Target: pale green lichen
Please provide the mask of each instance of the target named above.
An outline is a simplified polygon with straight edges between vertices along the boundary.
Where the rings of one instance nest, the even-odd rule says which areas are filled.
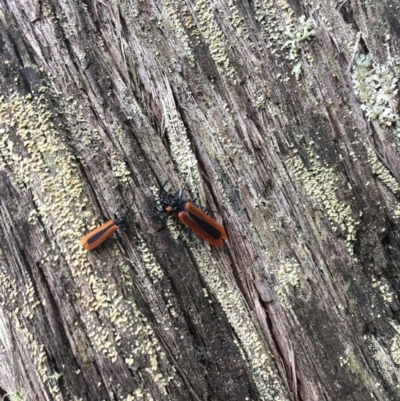
[[[339,359],[339,363],[341,367],[342,367],[348,364],[349,360],[348,356],[340,356]]]
[[[165,277],[165,276],[161,267],[154,256],[150,251],[147,245],[140,235],[138,235],[139,244],[138,248],[142,255],[142,259],[144,263],[146,270],[150,276],[152,280],[153,284],[156,284]]]
[[[133,401],[152,400],[152,398],[150,394],[144,394],[144,390],[140,388],[137,388],[133,393],[129,394],[125,397],[123,401]]]
[[[130,173],[125,162],[119,158],[119,157],[114,151],[111,155],[111,164],[113,176],[118,179],[121,183],[126,184],[132,182],[132,178]]]
[[[315,37],[316,33],[313,27],[312,21],[310,19],[306,19],[304,15],[299,18],[298,24],[294,25],[288,25],[288,26],[284,34],[290,39],[285,42],[282,49],[287,49],[289,53],[287,59],[294,62],[298,60],[299,56],[299,52],[303,43],[308,41]]]
[[[188,188],[198,188],[199,193],[191,194],[201,201],[205,198],[200,186],[201,180],[196,156],[193,151],[187,133],[185,126],[176,107],[168,82],[167,81],[165,90],[168,95],[167,95],[161,100],[163,105],[163,122],[164,128],[167,132],[170,143],[171,156],[177,169]]]
[[[269,35],[269,39],[275,42],[280,39],[280,35],[283,30],[278,20],[280,13],[285,14],[285,10],[290,9],[285,1],[265,0],[254,0],[254,5],[256,20],[265,28]]]
[[[295,156],[287,159],[287,164],[296,181],[300,183],[306,192],[326,213],[334,231],[340,230],[346,238],[346,246],[349,253],[353,256],[353,248],[356,238],[356,228],[359,223],[355,220],[350,206],[343,201],[339,200],[337,196],[337,184],[338,178],[332,169],[326,166],[321,165],[320,163],[313,159],[313,155],[309,152],[311,163],[310,168],[306,168],[299,156]]]
[[[393,361],[396,365],[400,365],[400,335],[398,334],[393,337],[392,342],[390,349],[391,354]]]
[[[43,249],[40,262],[46,268],[58,271],[60,263],[67,264],[74,282],[73,291],[84,327],[76,326],[74,332],[85,331],[95,352],[104,355],[113,363],[122,357],[130,367],[136,360],[147,361],[146,371],[153,380],[161,394],[165,394],[169,379],[162,374],[159,361],[168,372],[172,369],[163,353],[153,330],[134,304],[121,296],[116,286],[99,276],[94,269],[92,262],[97,269],[106,270],[107,266],[89,256],[78,240],[86,231],[85,220],[95,221],[78,166],[71,151],[61,138],[53,123],[44,95],[22,97],[13,93],[8,99],[1,97],[0,112],[1,116],[0,133],[1,159],[11,179],[23,187],[30,189],[36,210],[29,213],[29,221],[40,219],[51,245]],[[8,314],[14,329],[30,354],[44,385],[56,401],[60,400],[61,395],[56,376],[64,372],[54,372],[41,344],[29,330],[27,322],[36,318],[39,300],[31,283],[13,283],[9,277],[3,274],[0,279],[3,294],[0,299],[12,302],[13,311]],[[80,106],[75,110],[71,105],[67,116],[75,123],[78,115],[77,137],[94,147],[92,133],[86,126]],[[113,161],[114,171],[118,178],[128,178],[126,166],[116,157]],[[135,339],[129,352],[120,349],[123,334]],[[90,364],[91,352],[81,349],[76,356]],[[60,249],[59,254],[53,255],[52,249]],[[44,87],[40,92],[47,93]],[[116,258],[121,256],[115,251]],[[22,297],[16,294],[23,293]]]
[[[396,126],[396,130],[400,135],[400,127],[398,127],[399,116],[397,112],[397,97],[398,89],[397,84],[398,80],[387,66],[381,65],[374,63],[371,54],[361,54],[356,57],[353,69],[352,78],[355,93],[359,98],[362,104],[360,109],[364,110],[368,119],[375,120],[380,124],[387,127]]]
[[[194,10],[199,23],[199,29],[201,34],[208,46],[211,57],[214,60],[221,75],[226,75],[237,83],[237,74],[231,63],[227,50],[228,48],[228,42],[226,39],[215,18],[213,8],[209,0],[197,0]]]
[[[364,340],[367,347],[368,347],[376,365],[376,370],[381,373],[382,378],[377,384],[376,379],[373,377],[369,380],[368,387],[378,393],[377,399],[382,399],[383,401],[386,397],[382,392],[382,388],[380,388],[380,383],[385,383],[389,386],[397,387],[400,379],[399,370],[394,364],[393,356],[390,351],[390,345],[377,336],[364,335]],[[356,369],[360,371],[359,365]]]
[[[384,301],[390,304],[393,300],[393,296],[394,296],[393,292],[390,287],[390,285],[381,279],[377,279],[373,277],[371,281],[371,287],[373,288],[377,288],[379,291]]]
[[[398,219],[400,219],[400,205],[398,205],[394,211],[394,213],[393,213],[395,218]]]
[[[228,6],[231,12],[231,15],[230,20],[232,25],[235,29],[238,34],[241,35],[247,35],[248,33],[247,29],[245,24],[243,15],[241,14],[235,4],[234,0],[228,0]]]
[[[311,19],[307,19],[304,15],[297,19],[292,9],[286,0],[254,0],[254,6],[257,20],[264,28],[267,34],[268,43],[267,47],[271,48],[271,54],[276,53],[278,49],[284,50],[287,54],[286,59],[295,64],[292,70],[292,75],[299,79],[302,72],[301,63],[298,61],[301,48],[307,42],[314,38],[316,34]]]
[[[287,300],[294,288],[299,286],[300,280],[299,276],[301,271],[300,266],[298,262],[295,258],[288,258],[276,273],[279,284],[277,289],[277,293],[282,302],[286,304]]]
[[[398,386],[400,378],[398,366],[396,366],[398,359],[397,340],[395,345],[393,340],[391,344],[376,336],[364,335],[364,340],[370,349],[377,367],[377,371],[381,373],[383,381],[394,387]],[[371,385],[374,390],[380,390],[376,386],[375,380]],[[392,324],[394,330],[398,332],[398,327],[396,327]],[[382,394],[381,400],[386,397]],[[399,338],[398,334],[394,338]],[[375,305],[371,305],[373,309]],[[394,350],[390,350],[392,346]],[[374,316],[379,317],[379,314]]]
[[[187,6],[184,2],[171,0],[162,0],[161,3],[163,10],[162,18],[165,25],[170,27],[178,40],[182,45],[184,49],[189,62],[193,68],[195,65],[195,60],[190,39],[185,30],[186,29],[190,31],[195,29],[195,24],[188,10]]]
[[[292,75],[294,75],[297,81],[298,79],[299,81],[300,76],[302,72],[302,69],[301,62],[297,62],[293,68],[292,71]]]
[[[17,391],[10,392],[4,395],[3,400],[12,401],[27,401],[29,400],[28,396],[24,390],[15,390]]]
[[[20,377],[14,374],[18,368],[16,365],[17,360],[15,356],[16,351],[15,348],[15,341],[13,338],[12,327],[8,325],[9,319],[5,315],[6,311],[0,306],[0,388],[4,389],[7,393],[4,397],[4,400],[25,401],[33,398],[32,396],[28,398],[27,389],[23,389],[24,383]],[[10,286],[11,284],[8,279],[3,283]],[[0,274],[0,286],[4,281]],[[3,292],[8,290],[2,286]]]
[[[377,177],[381,181],[395,194],[400,193],[400,186],[395,178],[391,174],[389,170],[381,163],[372,149],[368,149],[367,152],[368,157],[368,161],[371,166],[373,172]]]
[[[235,286],[230,283],[228,278],[216,272],[215,267],[209,257],[201,253],[193,247],[192,251],[195,255],[199,265],[201,274],[210,289],[222,307],[226,316],[238,339],[237,346],[247,364],[260,395],[260,399],[264,401],[282,401],[286,400],[285,390],[275,369],[272,355],[268,351],[255,323],[251,319],[240,291]]]
[[[265,94],[260,94],[255,100],[255,104],[256,108],[260,109],[264,109],[266,104],[266,99],[267,101]]]
[[[69,204],[77,197],[76,203],[82,207],[86,205],[82,195],[83,184],[79,179],[78,169],[68,148],[60,139],[52,121],[52,115],[48,109],[46,100],[43,95],[22,97],[14,93],[8,98],[2,98],[0,107],[2,131],[0,138],[0,143],[3,149],[1,156],[7,168],[7,172],[15,182],[22,186],[30,188],[37,212],[30,214],[29,218],[34,219],[38,215],[49,233],[50,247],[42,252],[40,263],[58,266],[57,258],[50,250],[55,248],[57,242],[62,254],[66,257],[73,253],[67,244],[76,245],[76,233],[82,231],[84,225],[81,219],[67,213]],[[8,291],[15,305],[15,310],[21,309],[20,313],[15,312],[9,316],[15,329],[19,334],[26,347],[30,352],[35,366],[43,382],[55,400],[59,400],[61,396],[57,381],[45,379],[55,374],[51,370],[51,364],[41,346],[29,330],[25,321],[35,319],[36,307],[40,301],[34,291],[32,283],[27,282],[24,290],[16,284],[14,289]],[[12,291],[22,291],[24,295],[18,298],[12,297]],[[24,146],[24,150],[17,149],[17,143]],[[39,92],[45,92],[45,88],[40,88]],[[2,282],[8,278],[2,277]]]

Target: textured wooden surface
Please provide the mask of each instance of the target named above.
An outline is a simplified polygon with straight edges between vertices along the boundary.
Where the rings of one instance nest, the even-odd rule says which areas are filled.
[[[26,400],[323,401],[397,401],[400,393],[400,184],[398,80],[400,73],[400,6],[396,1],[238,0],[176,0],[64,1],[0,0],[0,393]],[[223,247],[213,248],[173,224],[161,231],[162,221],[151,217],[158,187],[169,178],[172,188],[183,188],[186,196],[209,208],[213,216],[224,225],[229,237]],[[79,241],[82,235],[132,205],[133,212],[119,241],[111,239],[91,253],[84,251]]]

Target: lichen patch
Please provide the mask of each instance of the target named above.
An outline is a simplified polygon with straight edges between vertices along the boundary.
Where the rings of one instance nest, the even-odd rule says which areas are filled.
[[[227,51],[228,47],[228,42],[223,32],[216,21],[213,8],[209,0],[197,0],[194,10],[196,14],[196,18],[198,19],[199,30],[209,48],[210,55],[216,64],[219,71],[222,76],[226,75],[236,83],[237,81],[237,74],[231,62]]]
[[[353,248],[356,238],[356,229],[359,223],[353,216],[351,207],[343,201],[339,200],[337,196],[337,187],[336,183],[339,179],[334,172],[332,168],[321,165],[318,161],[314,160],[310,153],[311,166],[307,169],[299,156],[288,158],[286,162],[290,170],[297,182],[301,184],[308,196],[318,203],[326,214],[332,226],[333,231],[340,230],[346,239],[345,244],[350,255],[354,254]]]
[[[377,176],[378,179],[386,185],[388,189],[389,189],[395,194],[400,194],[400,186],[395,178],[391,175],[390,171],[386,168],[382,162],[381,163],[372,149],[368,149],[367,153],[368,157],[368,162],[372,168],[373,174]]]
[[[279,51],[283,50],[286,54],[286,59],[293,64],[292,75],[299,79],[301,72],[301,64],[299,60],[300,51],[303,45],[315,37],[316,33],[313,26],[311,19],[307,19],[304,15],[297,19],[292,9],[286,0],[254,0],[254,6],[257,20],[265,29],[269,43],[267,47],[271,48],[271,53],[275,54],[279,57]]]
[[[260,398],[264,401],[282,401],[286,400],[285,391],[274,367],[273,357],[267,349],[264,342],[260,336],[257,328],[251,319],[239,290],[229,282],[227,278],[222,276],[216,272],[215,267],[210,259],[201,253],[196,248],[191,250],[196,253],[196,258],[200,267],[200,272],[214,295],[220,304],[226,316],[238,339],[238,347],[252,375],[260,395]]]
[[[195,65],[195,60],[191,41],[186,31],[190,32],[194,35],[198,34],[196,26],[194,21],[190,14],[186,4],[184,2],[171,0],[161,0],[161,4],[163,7],[163,15],[162,13],[163,22],[174,32],[176,37],[183,47],[190,64],[193,68]]]
[[[277,293],[279,297],[284,304],[287,304],[288,299],[294,288],[298,287],[300,283],[300,272],[301,274],[300,266],[298,262],[295,258],[287,258],[279,269],[276,274],[279,284],[277,289]]]
[[[35,209],[28,214],[30,222],[40,219],[51,245],[47,249],[43,247],[40,263],[42,268],[51,272],[56,281],[61,268],[68,266],[73,284],[72,290],[77,309],[93,350],[111,363],[124,363],[134,370],[140,364],[148,377],[161,394],[167,394],[168,375],[162,373],[173,371],[161,349],[154,331],[135,304],[123,298],[115,284],[101,277],[96,269],[104,271],[109,268],[83,249],[79,238],[87,231],[86,222],[95,220],[75,157],[61,136],[53,121],[52,113],[48,110],[45,87],[38,96],[12,94],[8,99],[1,98],[0,111],[2,117],[0,128],[1,161],[11,179],[23,188],[30,188]],[[14,299],[8,310],[11,321],[31,353],[32,360],[44,384],[55,400],[62,401],[55,374],[41,344],[29,330],[29,321],[44,318],[40,314],[40,300],[31,283],[27,282],[23,288],[20,283],[13,284],[9,277],[2,275],[0,281],[3,291],[0,297],[2,303]],[[129,176],[126,165],[114,154],[112,158],[114,176],[125,181]],[[90,358],[90,352],[84,357],[79,349],[74,349],[76,359]],[[116,250],[115,255],[117,259],[121,257]],[[23,297],[17,297],[17,293],[24,293]],[[123,343],[123,339],[129,339],[130,343]],[[51,251],[58,248],[59,252]]]
[[[361,101],[361,108],[365,113],[368,119],[377,121],[380,125],[388,127],[394,127],[400,136],[399,117],[397,110],[397,106],[398,80],[387,66],[381,65],[374,62],[370,53],[358,55],[355,59],[352,75],[352,79],[355,93]]]
[[[392,356],[393,360],[396,365],[400,365],[400,334],[397,335],[392,338],[392,343],[390,348],[390,352]]]
[[[166,90],[169,95],[164,97],[162,100],[163,108],[163,120],[164,128],[167,132],[170,143],[171,156],[177,169],[188,188],[200,188],[201,179],[198,169],[198,164],[196,156],[193,151],[188,136],[187,131],[178,111],[175,106],[174,100],[168,82],[165,82]],[[204,199],[204,193],[200,194],[200,199]],[[199,194],[194,194],[198,196]]]

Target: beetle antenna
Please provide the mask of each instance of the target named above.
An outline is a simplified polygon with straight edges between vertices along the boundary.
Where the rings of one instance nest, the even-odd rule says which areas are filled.
[[[159,196],[162,196],[160,195],[164,192],[164,188],[166,185],[170,180],[168,178],[166,182],[165,180],[165,182],[160,188]]]
[[[133,214],[133,209],[132,209],[134,202],[133,200],[132,202],[127,210],[127,211],[123,217],[121,218],[125,220],[132,212]]]

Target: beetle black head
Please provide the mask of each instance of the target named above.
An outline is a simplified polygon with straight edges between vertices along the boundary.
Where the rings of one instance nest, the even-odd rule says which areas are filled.
[[[124,216],[119,217],[118,214],[119,213],[114,213],[114,223],[119,226],[123,226],[125,222],[126,215]]]
[[[159,201],[159,206],[156,208],[161,212],[168,213],[165,208],[169,207],[172,208],[173,212],[179,213],[183,210],[187,200],[183,199],[183,190],[181,189],[175,192],[168,192],[164,189],[169,180],[164,183],[160,189],[158,203]]]

